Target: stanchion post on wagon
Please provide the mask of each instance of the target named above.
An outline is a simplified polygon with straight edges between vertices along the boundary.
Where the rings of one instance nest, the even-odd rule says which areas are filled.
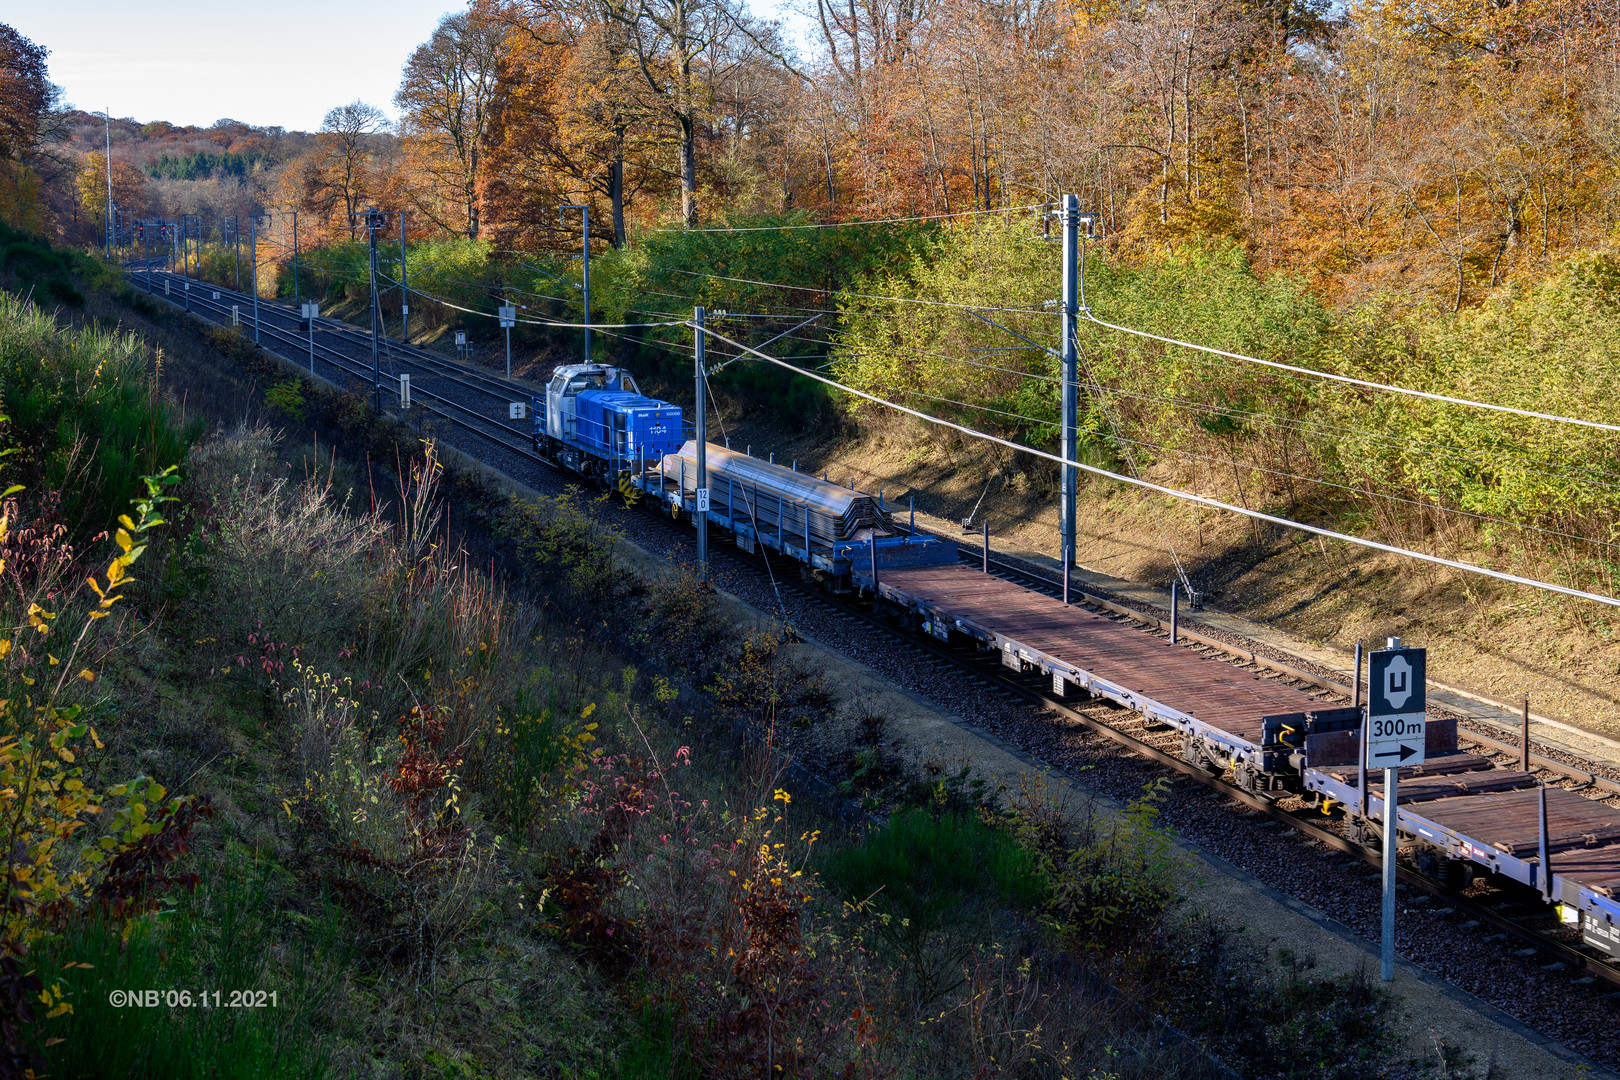
[[[1172,581],[1170,611],[1169,643],[1173,645],[1177,644],[1179,639],[1179,606],[1180,584],[1179,580]]]
[[[1357,781],[1358,801],[1357,812],[1364,820],[1368,815],[1367,752],[1369,733],[1369,723],[1365,714],[1362,714],[1358,748],[1357,764],[1358,768]],[[1362,672],[1363,644],[1359,639],[1355,645],[1352,678],[1352,707],[1360,711],[1362,704]]]
[[[1545,783],[1538,785],[1538,882],[1543,898],[1549,901],[1552,899],[1552,878],[1550,860],[1549,828],[1547,798],[1547,786]]]
[[[1521,724],[1521,748],[1520,761],[1521,771],[1529,772],[1531,766],[1529,694],[1525,691],[1522,701]]]

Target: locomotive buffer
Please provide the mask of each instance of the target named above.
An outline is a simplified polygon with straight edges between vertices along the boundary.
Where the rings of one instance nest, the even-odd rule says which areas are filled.
[[[1394,943],[1395,887],[1398,852],[1398,767],[1423,763],[1426,757],[1425,649],[1402,647],[1399,637],[1390,637],[1387,648],[1370,653],[1368,671],[1368,700],[1365,755],[1367,768],[1384,768],[1383,892],[1382,899],[1381,976],[1385,982],[1394,978]]]

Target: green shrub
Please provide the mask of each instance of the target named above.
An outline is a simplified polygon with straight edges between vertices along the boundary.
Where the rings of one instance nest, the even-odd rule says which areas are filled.
[[[294,423],[302,423],[304,419],[304,397],[302,391],[302,383],[298,380],[288,380],[272,387],[265,391],[264,399],[267,407],[281,414]]]
[[[147,370],[148,353],[143,343],[130,334],[91,328],[64,329],[40,307],[0,292],[0,411],[10,417],[8,442],[26,448],[18,479],[34,489],[62,491],[62,516],[79,541],[124,510],[142,491],[141,478],[178,463],[200,432],[200,421],[181,427],[169,405],[156,395]]]
[[[1034,855],[1039,872],[1051,885],[1045,900],[1045,922],[1070,947],[1121,955],[1155,945],[1160,937],[1163,915],[1180,891],[1183,870],[1168,832],[1159,823],[1160,805],[1170,782],[1162,777],[1148,783],[1117,819],[1105,826],[1089,820],[1078,828],[1045,810],[1025,807],[1015,821],[1023,846]]]

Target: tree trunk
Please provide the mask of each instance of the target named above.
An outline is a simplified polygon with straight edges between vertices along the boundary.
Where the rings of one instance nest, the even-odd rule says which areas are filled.
[[[696,180],[695,173],[695,119],[690,112],[683,111],[678,119],[681,136],[681,196],[683,221],[689,229],[697,225],[697,209],[695,197]]]
[[[609,182],[609,193],[613,234],[613,247],[622,248],[626,241],[624,207],[624,159],[622,149],[618,149],[615,153],[610,165]]]

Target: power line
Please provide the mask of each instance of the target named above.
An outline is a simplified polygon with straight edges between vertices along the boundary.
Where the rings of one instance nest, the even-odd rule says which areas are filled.
[[[716,234],[773,231],[811,230],[885,224],[906,223],[995,214],[1000,214],[1043,209],[1045,204],[1031,204],[1023,206],[984,210],[977,210],[928,215],[881,219],[859,219],[837,222],[791,225],[686,229],[682,232]]]
[[[1326,379],[1366,388],[1445,403],[1620,433],[1620,425],[1569,417],[1461,398],[1376,382],[1345,375],[1296,366],[1196,344],[1106,322],[1099,319],[1087,309],[1081,309],[1088,320],[1108,329],[1239,361],[1316,378]]]
[[[1378,444],[1399,449],[1420,448],[1433,451],[1457,461],[1478,464],[1472,455],[1487,457],[1508,457],[1518,463],[1514,467],[1551,479],[1577,480],[1611,490],[1620,490],[1620,485],[1600,478],[1620,479],[1620,473],[1603,470],[1581,469],[1503,449],[1479,449],[1405,438],[1395,439],[1372,430],[1283,417],[1273,414],[1241,409],[1234,406],[1205,403],[1187,399],[1104,386],[1104,390],[1125,397],[1168,404],[1187,410],[1200,410],[1233,419],[1239,419],[1299,434],[1333,434],[1365,437]]]
[[[771,356],[706,329],[709,336],[746,351],[768,362],[869,401],[966,435],[1123,483],[1157,492],[1164,495],[1383,552],[1398,555],[1513,584],[1523,585],[1620,608],[1619,599],[1491,569],[1473,564],[1383,543],[1253,510],[1126,475],[1017,443],[934,416],[853,388]]]
[[[1167,444],[1128,438],[1119,434],[1099,434],[1100,438],[1195,458],[1237,469],[1246,469],[1327,487],[1371,498],[1376,498],[1543,534],[1605,547],[1620,547],[1618,543],[1521,522],[1433,502],[1427,502],[1285,471],[1251,463],[1239,462]],[[998,415],[1042,427],[1055,427],[1057,420],[1047,420],[886,384],[882,384],[886,391],[957,406],[970,410]]]
[[[973,311],[978,310],[1055,316],[1058,312],[1035,308],[1012,307],[957,303],[851,292],[846,290],[794,285],[725,276],[717,274],[683,270],[655,264],[648,264],[651,268],[684,275],[798,292],[827,293],[856,298]]]
[[[677,320],[665,322],[613,324],[575,323],[536,319],[519,319],[515,320],[524,324],[561,328],[579,329],[588,328],[641,328],[674,326],[685,325],[682,321]],[[410,293],[452,309],[486,318],[499,319],[498,315],[491,314],[462,306],[436,296],[413,288],[408,289]]]

